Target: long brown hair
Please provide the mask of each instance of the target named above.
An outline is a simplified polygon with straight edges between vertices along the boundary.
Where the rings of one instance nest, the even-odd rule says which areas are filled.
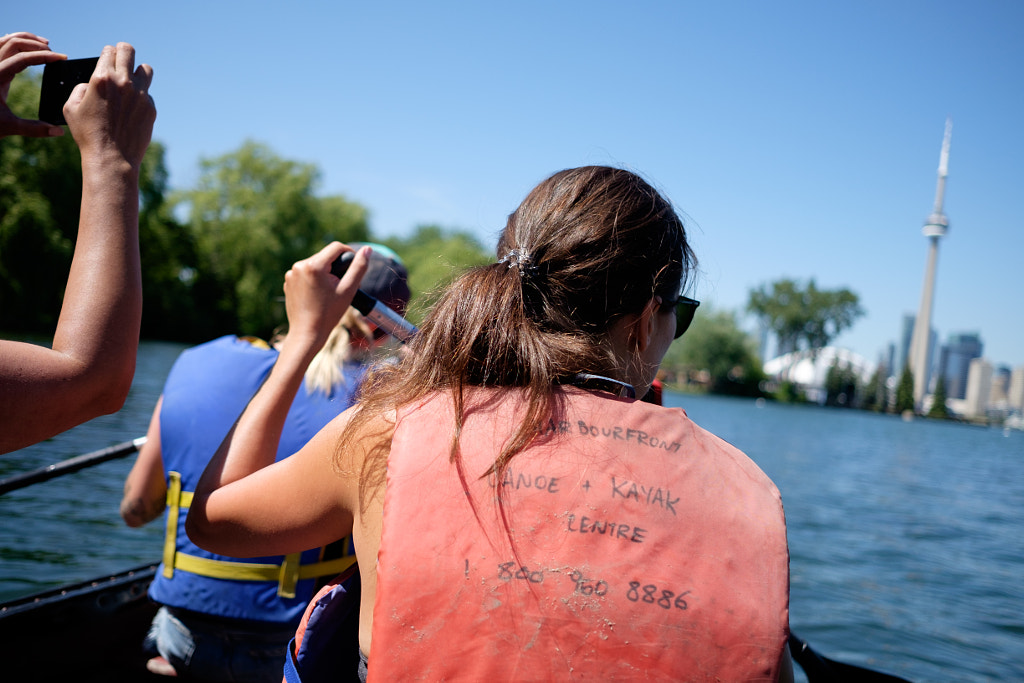
[[[490,470],[502,477],[510,459],[532,441],[536,425],[553,409],[556,386],[570,381],[580,372],[619,377],[622,371],[608,344],[607,330],[620,317],[641,312],[655,294],[672,300],[685,285],[696,263],[683,224],[669,202],[637,174],[618,168],[591,166],[560,171],[538,184],[509,218],[497,245],[498,262],[468,270],[450,286],[431,311],[402,363],[373,370],[363,385],[360,406],[338,444],[339,451],[364,438],[371,442],[361,475],[361,501],[384,482],[390,428],[378,433],[368,427],[373,421],[438,390],[451,393],[456,419],[452,435],[452,460],[458,463],[458,440],[463,421],[466,386],[521,387],[528,407],[515,433],[501,449]]]

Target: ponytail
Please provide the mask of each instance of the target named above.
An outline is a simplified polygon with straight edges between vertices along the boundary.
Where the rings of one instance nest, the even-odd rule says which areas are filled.
[[[556,388],[582,372],[614,376],[622,373],[608,340],[609,327],[620,318],[641,311],[656,294],[670,300],[679,293],[696,261],[686,241],[684,226],[667,200],[642,179],[629,171],[605,167],[587,167],[559,172],[537,186],[510,217],[498,243],[498,262],[465,271],[437,301],[400,364],[372,369],[363,385],[360,406],[339,440],[336,456],[357,444],[366,451],[361,478],[361,506],[383,486],[396,410],[440,390],[451,394],[455,417],[450,457],[461,470],[457,444],[464,420],[466,386],[521,388],[527,407],[518,427],[487,471],[502,476],[511,458],[530,444],[536,433],[535,427],[555,408]]]

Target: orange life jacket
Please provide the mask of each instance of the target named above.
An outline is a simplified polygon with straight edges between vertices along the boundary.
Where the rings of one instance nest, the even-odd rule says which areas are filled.
[[[557,413],[537,427],[539,438],[514,458],[501,478],[485,474],[524,410],[517,394],[487,390],[472,392],[460,441],[460,467],[451,462],[453,408],[450,396],[438,394],[400,413],[389,456],[369,669],[370,680],[776,680],[788,633],[789,573],[785,523],[779,492],[765,474],[740,451],[691,422],[683,411],[566,387]]]

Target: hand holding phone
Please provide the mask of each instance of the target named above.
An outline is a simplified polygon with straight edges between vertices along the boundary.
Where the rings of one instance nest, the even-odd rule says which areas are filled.
[[[356,292],[351,305],[377,327],[404,344],[418,332],[418,328],[389,307],[360,289]],[[331,265],[331,273],[340,278],[344,276],[355,256],[354,252],[349,251],[341,254]]]
[[[87,83],[83,82],[72,85],[72,81],[84,79],[85,74],[63,80],[62,88],[72,87],[69,98],[63,104],[63,111],[68,126],[85,161],[96,157],[110,159],[115,155],[128,162],[135,171],[139,170],[146,150],[149,145],[156,116],[156,107],[149,91],[152,83],[153,69],[147,64],[135,65],[135,49],[130,43],[121,42],[114,46],[105,46]],[[56,111],[62,97],[58,97],[54,107]]]
[[[61,136],[65,133],[61,127],[37,120],[23,119],[12,112],[6,102],[10,86],[16,76],[30,66],[42,65],[66,59],[66,55],[52,51],[48,40],[29,32],[16,32],[0,36],[0,138],[12,135],[31,137]]]
[[[67,60],[45,64],[40,95],[39,112],[39,120],[58,125],[66,125],[63,108],[75,87],[80,83],[88,83],[98,63],[99,57],[81,59]]]

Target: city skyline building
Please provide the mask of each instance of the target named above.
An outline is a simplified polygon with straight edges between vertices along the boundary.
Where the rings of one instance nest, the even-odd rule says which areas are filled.
[[[965,402],[965,409],[967,417],[981,417],[985,415],[988,407],[988,403],[991,392],[994,370],[993,365],[987,360],[983,358],[974,358],[970,363],[969,368],[968,383]]]
[[[964,399],[966,394],[968,374],[971,360],[982,357],[984,346],[979,333],[962,332],[949,335],[947,343],[943,348],[944,362],[941,371],[946,381],[946,393],[948,398]]]
[[[994,366],[992,382],[988,402],[990,407],[998,407],[1004,410],[1008,407],[1008,397],[1012,371],[1009,366],[1001,365]]]
[[[1008,395],[1008,401],[1010,408],[1019,414],[1024,413],[1024,365],[1016,367],[1012,370]]]
[[[914,379],[914,400],[915,406],[919,411],[928,386],[930,357],[931,325],[935,286],[939,239],[947,234],[949,221],[943,210],[945,187],[948,174],[948,163],[952,124],[951,119],[947,117],[939,165],[935,199],[932,212],[929,216],[922,230],[929,243],[924,280],[919,311],[916,317],[910,349],[910,365]]]
[[[892,368],[890,375],[898,379],[909,362],[911,344],[915,322],[915,315],[908,313],[903,315],[900,337],[897,347],[897,353],[896,362]]]
[[[945,366],[943,357],[936,358],[936,351],[944,352],[946,347],[938,345],[938,334],[935,328],[930,328],[927,340],[924,380],[927,392],[933,391],[935,382]],[[893,381],[898,381],[903,372],[911,363],[912,336],[914,335],[916,316],[912,314],[904,314],[901,335],[901,343],[898,350],[898,360],[895,369],[890,375]],[[916,381],[917,373],[913,372]]]

